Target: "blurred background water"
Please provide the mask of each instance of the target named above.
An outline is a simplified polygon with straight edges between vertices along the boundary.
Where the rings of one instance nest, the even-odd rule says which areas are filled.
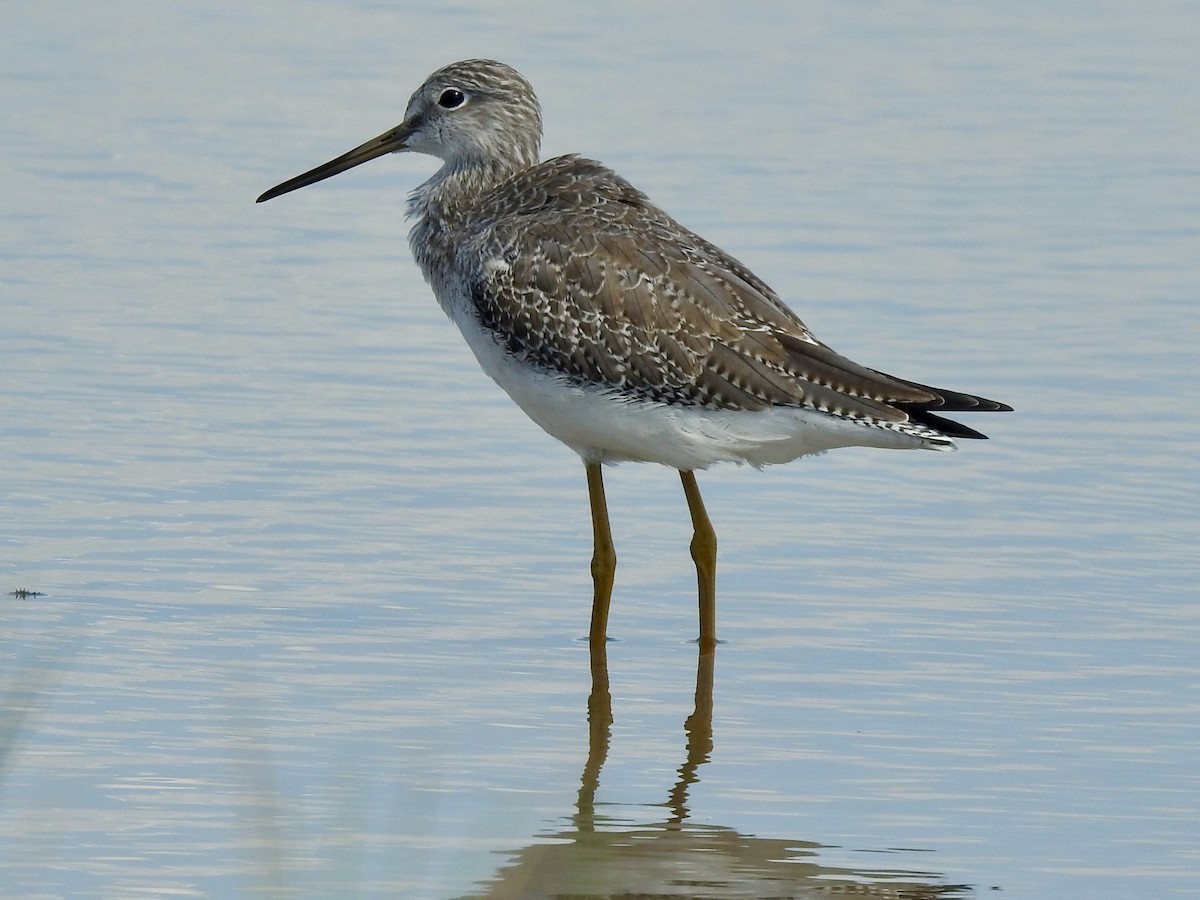
[[[0,892],[9,897],[252,896],[807,896],[838,889],[889,896],[1170,897],[1200,894],[1200,639],[1197,420],[1183,402],[1198,386],[1200,11],[1188,3],[558,4],[249,2],[13,6],[0,37],[0,337],[0,589],[0,622]],[[994,438],[952,456],[849,450],[771,470],[715,469],[699,479],[721,540],[715,671],[697,670],[689,519],[673,472],[625,465],[607,477],[619,561],[606,674],[593,683],[586,652],[590,541],[582,466],[528,422],[480,372],[408,258],[402,200],[436,165],[414,155],[384,160],[262,207],[256,194],[398,123],[410,91],[438,65],[480,54],[506,60],[532,79],[546,109],[545,155],[580,151],[611,164],[668,210],[760,272],[835,349],[886,372],[1004,399],[1017,413],[970,419]]]

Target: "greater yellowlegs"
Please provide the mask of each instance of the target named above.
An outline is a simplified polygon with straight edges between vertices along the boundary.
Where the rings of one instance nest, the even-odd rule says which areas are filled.
[[[453,63],[433,73],[411,97],[401,124],[351,151],[263,193],[258,202],[310,185],[386,153],[411,151],[436,156],[444,164],[408,200],[411,251],[442,308],[459,327],[482,367],[540,427],[578,453],[585,463],[594,536],[591,647],[604,645],[615,561],[600,465],[625,461],[656,462],[679,470],[694,529],[690,548],[697,572],[701,650],[715,646],[716,539],[693,473],[723,460],[761,467],[844,446],[953,450],[953,439],[986,437],[940,415],[945,412],[1010,410],[1006,404],[896,378],[854,363],[817,340],[768,285],[727,253],[680,225],[624,179],[599,163],[573,154],[538,162],[543,119],[532,86],[516,70],[497,61],[476,59]]]

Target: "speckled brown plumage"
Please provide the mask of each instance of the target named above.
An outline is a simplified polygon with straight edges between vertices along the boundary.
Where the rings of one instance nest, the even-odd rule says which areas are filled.
[[[452,318],[460,298],[470,298],[470,315],[521,363],[620,398],[715,410],[759,411],[769,407],[799,407],[933,441],[984,435],[932,412],[1000,410],[1004,404],[895,378],[854,363],[818,341],[770,287],[734,258],[676,222],[627,181],[598,162],[572,155],[535,163],[540,135],[540,111],[528,82],[505,66],[487,61],[465,61],[439,70],[414,96],[404,130],[424,124],[432,100],[451,88],[471,92],[477,105],[503,110],[506,118],[499,126],[490,110],[485,134],[497,128],[506,135],[469,160],[451,161],[412,197],[410,212],[418,220],[410,241],[416,258]]]
[[[595,542],[592,650],[602,653],[615,561],[599,465],[626,460],[658,462],[679,469],[693,524],[692,554],[698,570],[701,648],[715,645],[715,538],[692,471],[724,460],[763,466],[843,446],[950,450],[955,438],[983,438],[982,434],[938,415],[946,412],[1007,410],[1003,403],[901,380],[857,364],[820,343],[768,285],[728,254],[676,222],[620,176],[595,161],[571,155],[538,162],[542,115],[532,87],[516,70],[492,60],[466,60],[435,71],[412,96],[400,126],[261,195],[261,201],[316,182],[385,153],[409,151],[434,155],[443,166],[409,198],[410,246],[439,303],[460,329],[482,367],[543,429],[578,452],[586,463]]]
[[[803,406],[868,422],[903,424],[926,410],[998,408],[989,401],[911,384],[857,365],[819,342],[768,286],[736,260],[674,221],[619,176],[594,161],[567,155],[530,167],[496,187],[470,208],[473,225],[464,237],[465,258],[482,261],[471,274],[471,295],[481,322],[517,357],[577,382],[604,386],[627,397],[714,409],[759,410],[769,406]]]
[[[949,446],[948,438],[983,438],[981,433],[934,413],[1008,410],[1002,403],[895,378],[855,363],[820,342],[767,284],[728,254],[676,222],[627,181],[598,162],[572,155],[537,162],[542,116],[532,87],[516,70],[492,60],[466,60],[434,72],[411,98],[403,124],[349,153],[264,193],[260,201],[314,182],[385,152],[412,150],[440,156],[444,167],[412,195],[409,212],[417,221],[410,237],[414,255],[444,308],[465,329],[482,328],[519,364],[619,400],[710,410],[755,412],[771,408],[801,408],[860,424],[905,433],[932,446]]]

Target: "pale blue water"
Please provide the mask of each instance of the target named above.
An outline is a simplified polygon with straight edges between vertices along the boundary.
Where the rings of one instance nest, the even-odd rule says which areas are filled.
[[[926,886],[922,896],[1169,897],[1200,895],[1200,467],[1196,464],[1200,245],[1200,13],[1189,4],[708,5],[525,6],[246,3],[28,7],[0,30],[0,337],[0,589],[42,592],[0,600],[0,896],[22,897],[239,896],[808,896],[857,884]],[[581,151],[608,161],[679,218],[750,263],[838,350],[885,371],[1007,400],[1018,412],[969,420],[994,438],[951,455],[848,451],[767,471],[715,469],[700,480],[721,540],[718,649],[709,730],[695,710],[694,592],[685,507],[673,472],[627,465],[607,475],[619,565],[609,651],[612,728],[588,728],[588,521],[581,465],[532,426],[478,370],[407,257],[402,199],[435,165],[417,156],[384,160],[260,207],[257,193],[397,123],[410,90],[438,65],[475,54],[504,58],[532,78],[546,106],[546,154]]]

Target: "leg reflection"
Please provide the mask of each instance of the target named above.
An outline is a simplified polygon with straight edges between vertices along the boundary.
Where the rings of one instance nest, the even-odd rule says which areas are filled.
[[[698,768],[709,760],[713,747],[712,725],[713,703],[713,682],[715,653],[702,651],[698,656],[695,693],[695,703],[693,712],[684,723],[686,742],[686,760],[678,769],[679,776],[670,794],[669,805],[673,812],[671,824],[680,825],[688,816],[687,793],[691,785],[698,781]]]
[[[699,782],[698,770],[715,754],[713,746],[713,653],[698,653],[694,709],[684,723],[687,751],[672,788],[659,787],[659,800],[598,807],[596,801],[601,770],[609,750],[613,715],[603,642],[592,653],[592,688],[588,704],[589,751],[579,785],[577,808],[569,826],[543,833],[526,847],[514,851],[483,892],[469,896],[490,900],[528,900],[533,897],[681,897],[689,885],[699,889],[685,896],[728,900],[751,897],[826,897],[834,894],[861,897],[961,900],[974,895],[966,885],[944,883],[944,875],[907,869],[888,871],[869,859],[857,869],[823,863],[821,843],[797,838],[760,838],[720,824],[691,821],[688,791]],[[661,814],[646,815],[646,806],[665,808]]]
[[[590,645],[590,654],[592,685],[588,701],[589,751],[582,775],[577,805],[576,824],[581,831],[592,831],[594,824],[594,799],[598,785],[600,772],[605,762],[610,742],[611,726],[613,720],[605,643],[592,641]]]
[[[588,755],[581,777],[575,820],[576,827],[582,832],[593,832],[595,819],[595,796],[610,744],[613,715],[605,646],[593,644],[590,649],[592,686],[588,701],[588,722],[589,742]],[[713,686],[715,654],[701,651],[698,655],[693,712],[685,721],[686,756],[678,771],[677,780],[670,792],[667,805],[673,813],[667,825],[680,826],[688,816],[687,797],[689,788],[698,781],[698,769],[709,760],[713,747],[712,721],[713,715]]]

